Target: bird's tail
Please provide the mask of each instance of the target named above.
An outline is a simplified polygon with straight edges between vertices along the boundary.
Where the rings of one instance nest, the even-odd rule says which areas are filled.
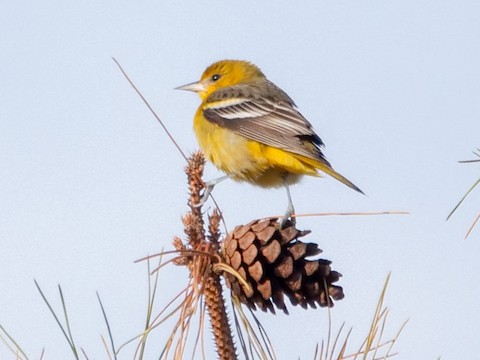
[[[360,193],[365,195],[364,192],[349,180],[342,175],[340,174],[330,167],[326,166],[323,166],[319,168],[319,170],[327,174],[346,185]]]
[[[301,156],[301,160],[308,164],[312,166],[316,169],[332,177],[346,185],[351,188],[364,195],[364,192],[358,187],[349,180],[339,173],[334,170],[328,163],[309,158]]]

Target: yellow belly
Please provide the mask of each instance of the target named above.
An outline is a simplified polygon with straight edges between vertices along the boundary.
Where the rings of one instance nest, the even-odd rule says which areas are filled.
[[[246,181],[262,187],[276,187],[283,186],[286,178],[289,183],[299,182],[301,175],[319,176],[315,167],[301,160],[298,155],[250,140],[231,131],[209,122],[201,116],[195,116],[194,129],[200,146],[206,156],[214,165],[237,181]]]

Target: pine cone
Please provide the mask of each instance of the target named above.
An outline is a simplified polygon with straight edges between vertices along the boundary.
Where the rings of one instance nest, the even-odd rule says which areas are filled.
[[[341,274],[330,269],[331,262],[323,259],[307,259],[323,252],[316,244],[303,242],[297,239],[306,235],[311,231],[301,231],[288,221],[282,230],[276,219],[254,220],[246,225],[236,227],[233,232],[229,233],[222,244],[222,251],[225,261],[243,277],[250,286],[250,289],[241,284],[235,276],[228,273],[224,274],[227,285],[240,301],[253,309],[259,308],[264,311],[269,310],[275,314],[274,305],[288,314],[284,299],[284,294],[288,297],[293,305],[299,305],[306,309],[310,306],[316,309],[316,302],[322,307],[333,307],[333,300],[341,300],[344,296],[342,287],[331,285],[339,280]]]

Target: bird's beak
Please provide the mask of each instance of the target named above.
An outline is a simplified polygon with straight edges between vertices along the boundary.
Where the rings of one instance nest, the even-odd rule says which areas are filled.
[[[190,91],[198,93],[205,91],[205,86],[202,82],[198,81],[200,82],[195,82],[191,83],[181,86],[174,88],[177,90],[183,90]]]

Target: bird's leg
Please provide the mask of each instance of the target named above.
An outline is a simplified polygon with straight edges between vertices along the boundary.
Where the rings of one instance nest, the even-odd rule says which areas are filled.
[[[288,200],[288,204],[287,209],[285,214],[280,220],[280,224],[281,228],[284,228],[289,217],[291,222],[294,226],[296,223],[296,218],[291,216],[295,214],[295,211],[291,197],[289,186],[287,179],[287,176],[285,176],[284,181],[285,186],[287,193]]]
[[[208,199],[214,187],[219,183],[231,177],[230,175],[226,175],[215,179],[214,179],[205,183],[205,188],[200,200],[198,203],[193,205],[195,207],[199,207],[203,205]]]

